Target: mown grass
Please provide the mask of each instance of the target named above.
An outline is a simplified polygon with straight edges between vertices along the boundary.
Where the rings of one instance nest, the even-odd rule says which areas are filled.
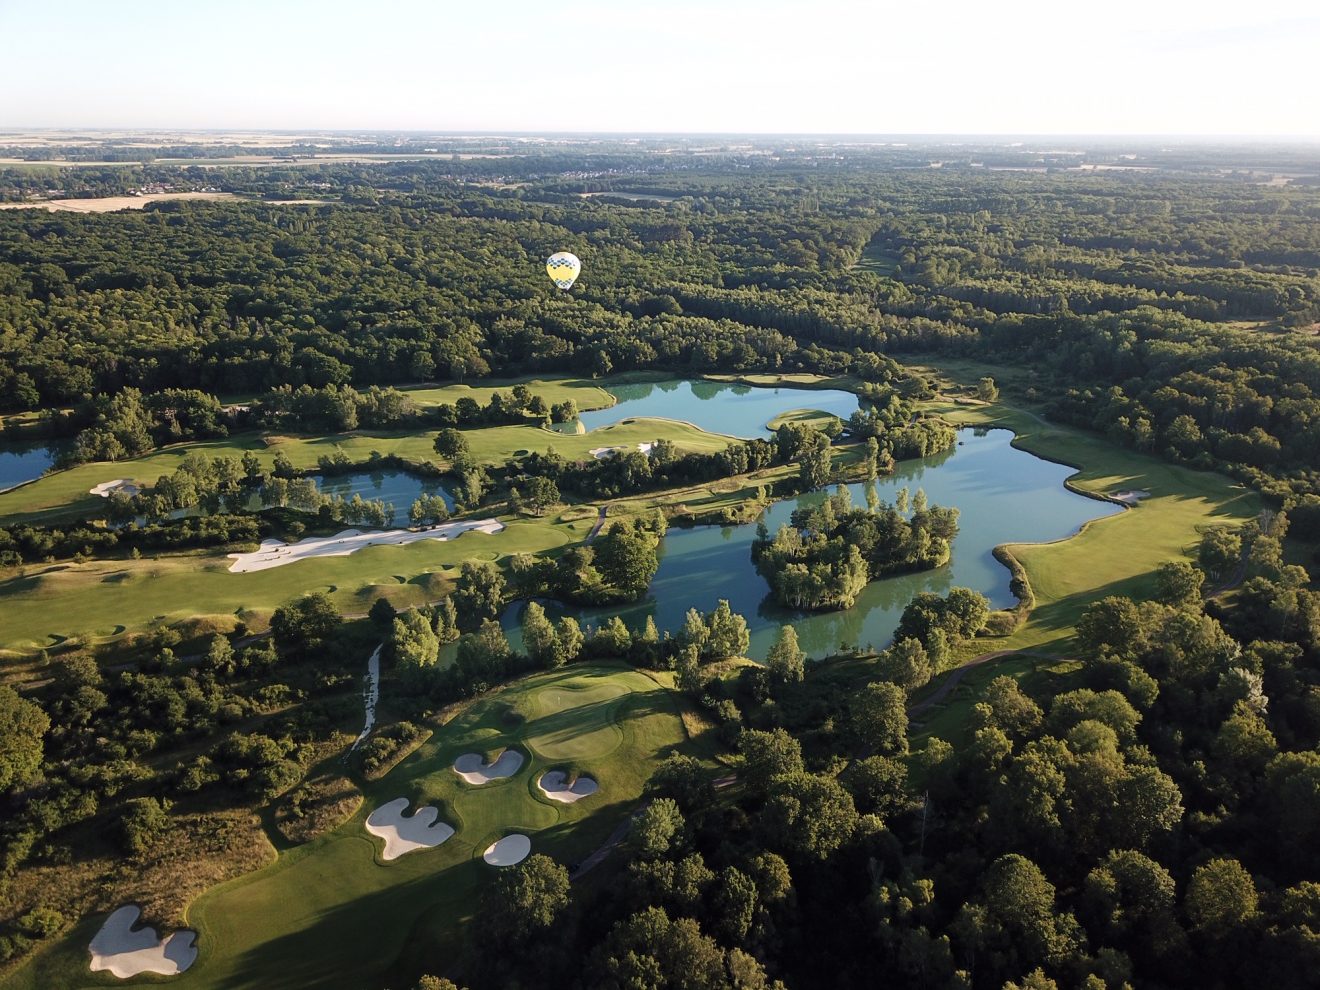
[[[797,409],[787,411],[773,418],[766,426],[771,430],[777,430],[781,426],[787,424],[794,424],[824,431],[833,424],[838,424],[842,422],[838,416],[818,410],[808,409]]]
[[[94,641],[142,628],[157,620],[175,622],[200,614],[245,617],[266,612],[298,595],[321,590],[346,614],[363,614],[377,597],[386,597],[401,607],[435,599],[458,565],[468,559],[496,560],[506,555],[547,551],[581,538],[589,527],[585,520],[559,526],[550,516],[543,519],[506,520],[506,529],[498,534],[466,533],[451,541],[421,541],[403,546],[368,547],[345,557],[318,557],[259,572],[237,574],[227,571],[232,561],[218,554],[183,554],[133,560],[106,560],[30,565],[0,580],[0,642],[9,648],[26,649],[55,646],[72,637]]]
[[[365,786],[364,806],[343,826],[305,845],[282,852],[272,866],[208,891],[189,908],[186,921],[199,932],[199,960],[189,972],[168,982],[185,990],[403,985],[399,972],[449,972],[463,955],[478,897],[495,873],[480,857],[490,843],[514,830],[531,836],[534,850],[571,866],[600,845],[636,802],[657,761],[675,750],[710,755],[701,741],[688,740],[680,715],[681,698],[644,673],[617,665],[593,664],[533,675],[471,705],[383,779]],[[386,864],[379,861],[380,842],[366,833],[362,822],[379,805],[402,796],[440,808],[442,818],[458,828],[456,835],[436,849],[412,853]],[[102,918],[89,919],[2,984],[5,990],[147,985],[151,980],[118,981],[89,974],[86,945]],[[529,759],[514,777],[475,789],[462,783],[450,767],[463,752],[490,752],[514,746]],[[535,785],[544,770],[569,766],[598,779],[599,793],[574,805],[560,805],[543,797]]]

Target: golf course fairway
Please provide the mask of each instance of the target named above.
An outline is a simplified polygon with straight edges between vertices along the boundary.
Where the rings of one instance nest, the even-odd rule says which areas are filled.
[[[544,853],[571,868],[602,844],[637,801],[656,763],[674,751],[692,751],[679,713],[680,697],[649,675],[617,664],[579,664],[533,675],[473,702],[384,778],[366,786],[362,808],[340,827],[304,845],[281,851],[271,866],[208,891],[187,909],[188,925],[198,932],[198,961],[185,973],[168,981],[182,990],[298,987],[357,988],[389,985],[397,959],[430,972],[450,969],[463,944],[458,927],[473,914],[484,886],[493,880],[497,868],[483,863],[482,852],[510,832],[529,835],[533,853]],[[160,978],[120,980],[88,971],[88,941],[105,916],[97,914],[1,984],[7,989],[158,985]],[[441,845],[383,862],[381,840],[365,831],[364,822],[374,809],[404,796],[414,807],[433,805],[457,832]],[[510,747],[527,757],[515,775],[477,787],[466,784],[451,768],[456,756],[474,751],[493,757]],[[550,801],[536,786],[547,769],[589,774],[600,786],[589,798],[572,804]],[[371,952],[362,952],[363,933],[370,933]]]

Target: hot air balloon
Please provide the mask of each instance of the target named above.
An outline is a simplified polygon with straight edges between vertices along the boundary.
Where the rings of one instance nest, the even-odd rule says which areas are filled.
[[[570,290],[580,272],[581,268],[580,260],[573,254],[569,252],[557,252],[547,259],[546,266],[547,273],[558,288],[565,291]]]

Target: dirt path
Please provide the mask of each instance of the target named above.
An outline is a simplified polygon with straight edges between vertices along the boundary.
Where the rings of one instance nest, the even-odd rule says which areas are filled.
[[[923,714],[945,701],[966,675],[976,668],[984,664],[1007,656],[1020,655],[1036,659],[1055,660],[1055,656],[1027,650],[1004,649],[985,653],[977,656],[949,672],[933,693],[907,708],[909,718]]]
[[[629,831],[633,822],[649,805],[651,801],[644,801],[617,826],[604,843],[584,859],[570,875],[570,881],[576,881],[600,864],[608,856],[610,852],[620,844]]]
[[[608,505],[601,505],[598,511],[598,516],[593,526],[585,540],[586,545],[592,543],[599,533],[606,519],[608,509]]]

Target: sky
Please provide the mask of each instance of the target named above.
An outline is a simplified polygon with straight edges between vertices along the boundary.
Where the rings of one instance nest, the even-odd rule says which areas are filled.
[[[981,0],[541,0],[228,0],[224,5],[178,0],[0,0],[0,127],[660,132],[886,134],[1122,134],[1280,136],[1320,139],[1320,3],[1315,0],[1103,0]]]

